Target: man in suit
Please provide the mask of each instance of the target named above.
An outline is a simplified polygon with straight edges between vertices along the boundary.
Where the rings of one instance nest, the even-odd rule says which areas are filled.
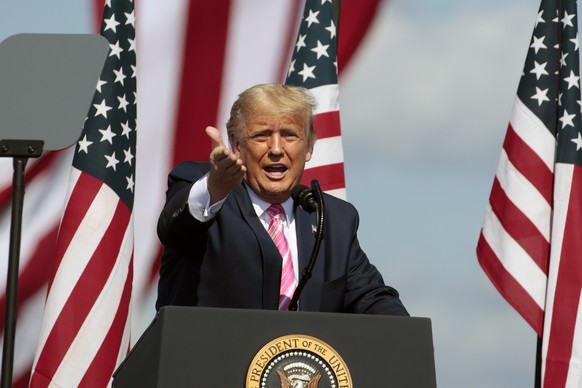
[[[253,86],[242,93],[232,107],[227,129],[231,149],[227,148],[217,128],[207,127],[206,131],[213,144],[209,163],[184,162],[170,172],[166,203],[158,220],[158,235],[164,247],[156,307],[175,305],[285,310],[313,249],[316,217],[292,202],[291,190],[300,183],[306,162],[310,160],[316,138],[313,128],[314,99],[307,89],[277,84]],[[311,278],[307,283],[299,300],[299,310],[408,315],[395,289],[385,285],[381,276],[360,247],[357,236],[358,213],[350,203],[325,194],[326,231]],[[281,232],[276,236],[272,236],[276,229]]]

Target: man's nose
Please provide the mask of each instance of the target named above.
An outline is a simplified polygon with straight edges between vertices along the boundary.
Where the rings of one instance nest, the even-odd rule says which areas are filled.
[[[269,150],[271,154],[273,154],[277,155],[281,154],[283,150],[282,147],[282,141],[281,136],[277,133],[273,133],[271,136],[270,141]]]

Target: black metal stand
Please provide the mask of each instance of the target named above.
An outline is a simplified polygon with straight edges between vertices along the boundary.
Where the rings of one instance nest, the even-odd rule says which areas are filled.
[[[290,302],[288,309],[290,311],[297,311],[299,298],[304,287],[312,276],[312,272],[316,262],[322,240],[324,236],[325,218],[325,208],[322,191],[319,183],[316,179],[311,182],[312,189],[317,205],[317,230],[315,242],[309,262],[302,272],[302,276]]]
[[[18,283],[21,236],[23,207],[25,190],[24,171],[29,157],[39,157],[43,149],[44,141],[2,140],[0,144],[0,157],[13,157],[13,170],[12,205],[8,267],[6,290],[6,301],[5,320],[1,383],[1,388],[10,388],[12,384],[12,377],[14,354],[14,347],[16,326]]]

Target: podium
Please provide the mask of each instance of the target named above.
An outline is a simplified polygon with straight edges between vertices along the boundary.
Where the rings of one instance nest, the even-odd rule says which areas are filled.
[[[436,388],[431,321],[427,318],[332,313],[296,312],[167,306],[162,309],[113,375],[113,388],[140,387],[188,387],[263,388],[293,386],[328,388],[354,387],[359,388],[393,387]]]

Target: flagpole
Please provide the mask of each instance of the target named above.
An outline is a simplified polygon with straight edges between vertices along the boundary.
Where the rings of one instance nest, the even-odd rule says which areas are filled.
[[[542,355],[542,338],[541,336],[537,336],[536,354],[535,361],[535,369],[534,384],[534,388],[541,388],[541,373],[542,361],[541,363]]]

